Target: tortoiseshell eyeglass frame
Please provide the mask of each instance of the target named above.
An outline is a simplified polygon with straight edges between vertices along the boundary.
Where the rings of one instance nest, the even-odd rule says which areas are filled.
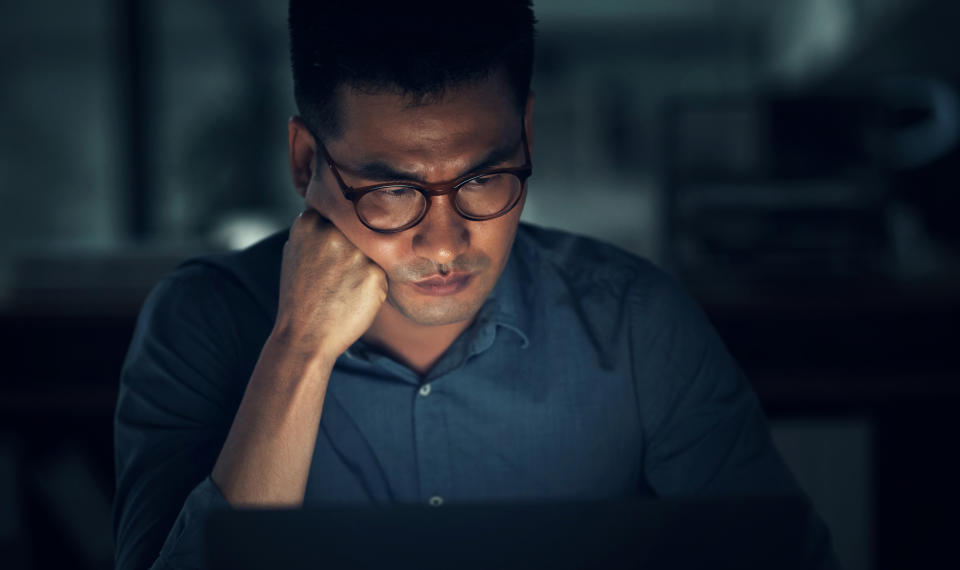
[[[514,200],[498,212],[484,216],[475,216],[461,210],[455,198],[450,201],[460,216],[470,221],[485,221],[505,215],[515,207],[525,192],[527,179],[532,175],[532,164],[525,129],[525,125],[521,122],[521,143],[523,147],[525,162],[523,166],[512,168],[498,168],[476,173],[471,173],[451,181],[432,183],[414,183],[403,181],[388,182],[354,188],[345,183],[339,172],[340,168],[332,159],[324,145],[315,137],[325,159],[345,198],[353,202],[356,215],[365,226],[378,233],[398,233],[414,227],[422,221],[428,212],[432,202],[431,197],[454,194],[463,186],[475,179],[498,174],[508,174],[516,176],[520,180],[521,189]],[[370,226],[363,218],[357,209],[357,203],[365,194],[388,187],[399,187],[413,189],[424,195],[426,205],[418,216],[410,222],[400,227],[392,229],[381,229]]]

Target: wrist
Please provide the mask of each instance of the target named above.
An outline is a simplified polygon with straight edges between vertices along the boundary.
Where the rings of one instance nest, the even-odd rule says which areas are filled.
[[[323,369],[332,369],[334,363],[340,354],[336,349],[331,347],[323,336],[311,331],[305,331],[297,327],[282,324],[278,322],[272,330],[264,346],[264,351],[276,354],[282,354],[288,358],[294,358],[311,367]]]

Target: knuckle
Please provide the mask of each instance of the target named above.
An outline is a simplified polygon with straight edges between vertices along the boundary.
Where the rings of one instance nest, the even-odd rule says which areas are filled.
[[[371,263],[368,271],[372,278],[380,285],[385,288],[387,283],[386,275],[382,269],[375,265],[376,264]]]
[[[294,221],[291,225],[290,234],[293,235],[297,235],[301,233],[305,230],[307,223],[302,213]]]
[[[324,232],[325,244],[330,251],[337,253],[343,252],[346,248],[346,242],[336,232],[326,231]]]
[[[309,228],[315,226],[321,218],[315,210],[311,209],[307,209],[300,213],[297,217],[295,224],[304,228]]]

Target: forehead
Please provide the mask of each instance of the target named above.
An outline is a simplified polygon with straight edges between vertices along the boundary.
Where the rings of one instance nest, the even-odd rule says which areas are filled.
[[[418,157],[437,159],[442,155],[476,152],[494,145],[502,145],[519,136],[521,116],[509,85],[501,73],[493,73],[484,79],[446,89],[443,93],[417,101],[411,96],[388,90],[371,91],[341,86],[338,93],[339,120],[342,127],[342,135],[326,145],[335,155],[356,159],[375,158],[405,160],[414,160]]]

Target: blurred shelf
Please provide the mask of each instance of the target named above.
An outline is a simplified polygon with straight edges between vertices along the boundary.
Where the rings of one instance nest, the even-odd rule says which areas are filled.
[[[694,291],[720,335],[753,384],[767,410],[871,410],[907,402],[921,403],[941,400],[960,401],[960,366],[954,357],[960,319],[960,299],[946,282],[912,289],[876,287],[872,289],[809,289],[807,296],[766,293],[733,297]],[[0,312],[0,414],[112,414],[122,364],[135,324],[138,305],[121,303],[100,314],[62,312],[30,306]],[[109,306],[111,301],[101,298],[97,301],[83,299],[84,307]],[[77,299],[62,295],[61,302],[70,307],[78,303]]]

